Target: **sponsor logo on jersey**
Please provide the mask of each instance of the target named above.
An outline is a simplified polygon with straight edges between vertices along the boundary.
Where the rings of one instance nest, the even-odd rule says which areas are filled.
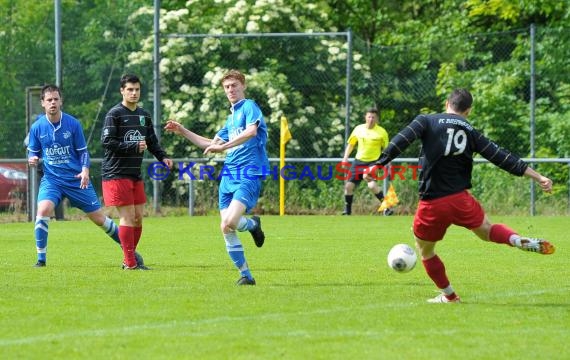
[[[129,130],[124,136],[124,142],[130,143],[131,142],[138,142],[143,141],[145,140],[145,136],[144,136],[137,130]]]
[[[66,156],[70,155],[70,145],[64,146],[59,145],[61,144],[55,143],[50,147],[45,149],[45,155],[50,156]]]
[[[69,163],[71,158],[71,151],[70,153],[71,146],[69,145],[63,146],[55,142],[51,147],[44,148],[44,155],[46,160],[49,165],[53,165],[64,164]]]

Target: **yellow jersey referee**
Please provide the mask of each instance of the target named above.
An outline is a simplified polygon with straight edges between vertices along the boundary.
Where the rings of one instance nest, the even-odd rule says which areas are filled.
[[[357,150],[355,159],[350,168],[350,175],[345,184],[344,188],[345,208],[342,215],[351,215],[354,189],[363,179],[363,170],[376,162],[379,158],[382,152],[389,144],[389,137],[387,131],[382,127],[378,125],[379,115],[379,110],[376,108],[369,108],[365,115],[365,123],[359,125],[354,128],[348,139],[342,162],[349,163],[349,157],[356,146]],[[384,195],[377,183],[372,177],[370,180],[366,179],[368,187],[378,200],[382,202]],[[391,211],[388,208],[384,215],[390,215]]]

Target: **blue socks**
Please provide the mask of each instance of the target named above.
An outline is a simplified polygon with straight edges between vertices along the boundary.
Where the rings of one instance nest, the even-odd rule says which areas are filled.
[[[252,275],[248,267],[247,261],[246,261],[243,247],[240,241],[235,232],[231,232],[224,235],[224,239],[226,243],[226,247],[228,254],[236,267],[239,271],[241,276],[249,279],[253,279]]]
[[[48,232],[50,217],[36,217],[34,234],[35,234],[37,254],[38,261],[46,262],[47,243],[48,237]]]
[[[114,221],[111,218],[107,217],[106,218],[103,224],[103,225],[100,226],[106,234],[110,237],[117,243],[120,245],[120,243],[118,227]]]
[[[251,219],[245,218],[247,217],[242,216],[239,221],[237,226],[237,230],[241,232],[253,230],[257,225],[257,223]]]

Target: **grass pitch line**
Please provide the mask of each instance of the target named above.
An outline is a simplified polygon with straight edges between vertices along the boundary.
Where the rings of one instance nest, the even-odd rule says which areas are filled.
[[[356,308],[354,307],[345,307],[333,309],[317,309],[312,311],[285,313],[281,313],[261,314],[257,316],[234,316],[236,317],[224,316],[215,318],[199,320],[176,320],[163,323],[151,324],[146,324],[123,327],[66,332],[55,334],[47,334],[36,336],[32,336],[16,339],[0,339],[0,347],[5,347],[46,342],[71,338],[90,337],[102,337],[130,333],[143,332],[148,330],[163,329],[171,329],[184,327],[205,325],[228,322],[238,322],[248,320],[269,320],[273,319],[278,320],[291,317],[337,313],[372,310],[384,308],[401,308],[426,304],[422,299],[414,302],[407,302],[384,304],[372,304]],[[570,292],[570,288],[554,288],[550,289],[545,289],[521,292],[498,292],[490,294],[480,295],[472,297],[472,301],[466,302],[473,305],[490,305],[484,302],[480,303],[478,302],[491,299],[498,299],[517,298],[521,296],[532,296],[553,293],[562,293],[566,294]],[[299,337],[308,336],[309,332],[300,330],[280,333],[281,336],[292,336]],[[208,335],[204,332],[199,332],[193,331],[191,336],[196,337]],[[362,336],[370,336],[374,335],[367,332],[363,332]],[[525,305],[532,306],[532,303],[525,303]]]
[[[32,344],[57,340],[63,340],[71,338],[92,337],[102,337],[130,333],[143,332],[148,330],[165,329],[171,329],[220,323],[240,322],[254,319],[257,320],[279,320],[290,317],[294,317],[335,313],[352,312],[356,311],[354,307],[343,307],[335,309],[319,309],[312,311],[285,313],[280,313],[262,314],[254,316],[236,316],[234,317],[226,316],[209,319],[197,320],[176,320],[163,323],[135,325],[131,326],[113,328],[85,330],[32,336],[16,339],[0,339],[0,347],[5,347]],[[356,310],[375,310],[381,308],[393,308],[408,307],[411,303],[399,303],[397,304],[373,304],[357,308]],[[195,337],[209,335],[196,332],[194,328],[190,336]],[[286,332],[293,334],[298,332]],[[302,331],[298,333],[306,333]]]

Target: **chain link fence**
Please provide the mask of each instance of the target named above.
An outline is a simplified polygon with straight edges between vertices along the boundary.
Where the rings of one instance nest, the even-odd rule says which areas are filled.
[[[537,164],[538,169],[552,177],[557,185],[555,195],[556,206],[539,202],[539,213],[569,214],[570,146],[567,141],[570,136],[570,87],[561,70],[568,67],[569,50],[557,45],[561,39],[570,39],[570,29],[521,29],[508,32],[484,34],[451,39],[441,44],[398,46],[373,46],[349,33],[225,35],[170,34],[165,36],[160,67],[162,119],[175,118],[197,133],[212,137],[223,122],[228,111],[228,104],[218,81],[225,69],[236,68],[247,74],[246,96],[256,100],[265,114],[269,129],[268,152],[274,166],[279,156],[279,121],[282,115],[288,118],[293,139],[287,144],[287,161],[302,171],[307,168],[314,175],[286,182],[286,213],[340,213],[343,201],[343,182],[335,178],[319,181],[318,171],[341,160],[347,133],[364,121],[364,110],[375,105],[381,110],[380,123],[392,137],[418,113],[442,111],[446,94],[456,86],[472,89],[475,99],[471,122],[490,137],[522,157],[552,158],[560,161]],[[187,165],[190,161],[219,167],[223,157],[203,158],[201,151],[181,138],[163,134],[161,142],[171,156],[177,160],[177,167],[166,180],[159,182],[162,213],[186,213],[191,199],[193,214],[217,213],[217,180],[189,181],[178,176],[178,167]],[[106,109],[119,101],[118,86],[119,67],[101,70],[106,80],[92,91],[91,103],[85,103],[83,89],[75,90],[74,82],[68,81],[64,87],[65,110],[82,120],[93,162],[91,176],[97,190],[101,195],[99,161],[102,151],[99,138]],[[514,212],[526,213],[533,190],[527,191],[529,181],[498,176],[492,187],[491,166],[477,165],[474,171],[474,193],[494,211],[497,203],[511,203]],[[4,167],[18,159],[25,167],[23,141],[27,130],[24,121],[6,121],[5,144],[14,144],[2,150]],[[132,53],[128,68],[141,75],[143,82],[143,106],[152,113],[152,64],[139,53]],[[399,213],[411,213],[417,200],[415,180],[407,179],[394,182],[400,200]],[[278,214],[279,193],[278,181],[267,180],[256,212]],[[374,213],[378,202],[361,186],[357,193],[353,213]],[[25,214],[26,207],[20,192],[17,201],[8,201],[1,211],[10,214]],[[148,156],[143,169],[148,197],[152,197],[153,183],[146,173],[147,166],[154,160]],[[53,62],[37,59],[34,68],[52,72]],[[420,144],[414,144],[401,157],[416,158]],[[499,186],[512,188],[508,201],[500,198],[507,192],[489,191]],[[15,89],[15,106],[19,106],[25,89]],[[64,77],[72,78],[64,64]],[[82,70],[74,62],[73,72]],[[86,118],[81,113],[93,114]]]

